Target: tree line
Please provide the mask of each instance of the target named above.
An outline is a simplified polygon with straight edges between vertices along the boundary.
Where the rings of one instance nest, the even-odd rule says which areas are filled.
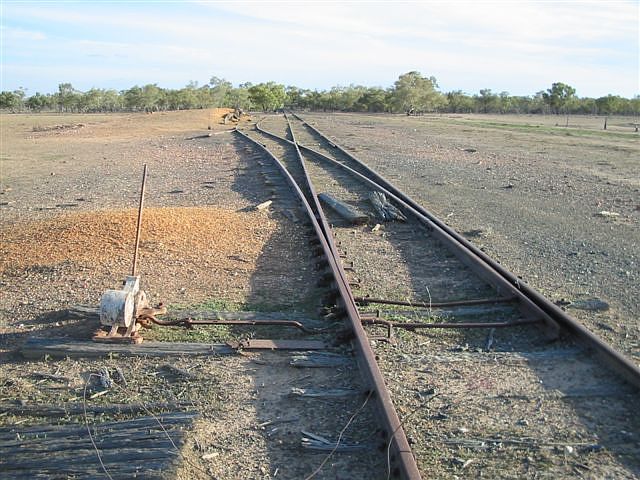
[[[441,92],[434,77],[423,76],[420,72],[412,71],[399,76],[394,85],[388,88],[355,85],[334,87],[322,91],[306,89],[270,82],[254,84],[248,82],[236,86],[224,79],[213,77],[204,86],[192,81],[180,89],[168,89],[152,84],[121,90],[93,88],[84,92],[77,90],[69,83],[60,84],[56,93],[27,95],[24,89],[0,92],[0,109],[15,112],[34,112],[49,111],[83,113],[158,111],[222,107],[240,108],[246,110],[273,111],[283,109],[299,109],[319,111],[362,112],[382,112],[416,114],[436,112],[443,113],[579,114],[602,115],[640,115],[640,94],[630,99],[615,95],[609,95],[597,98],[577,97],[575,88],[561,82],[553,83],[551,87],[529,96],[514,96],[505,91],[495,92],[488,88],[482,89],[476,94],[469,94],[460,90]]]

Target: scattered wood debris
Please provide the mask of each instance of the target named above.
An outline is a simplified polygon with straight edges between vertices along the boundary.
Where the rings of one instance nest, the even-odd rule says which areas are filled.
[[[229,122],[231,122],[236,123],[240,121],[243,115],[245,115],[244,111],[242,109],[236,108],[236,109],[223,115],[222,117],[222,121],[225,125]]]
[[[601,211],[596,214],[596,215],[602,217],[608,218],[612,218],[619,217],[620,215],[620,213],[609,211]]]
[[[186,432],[198,415],[194,412],[174,412],[166,414],[153,415],[122,421],[91,424],[92,435],[99,440],[100,459],[108,466],[108,471],[113,478],[132,478],[137,477],[156,478],[175,469],[177,450],[184,444]],[[102,477],[104,472],[96,460],[96,452],[90,449],[87,426],[83,422],[66,425],[40,425],[22,428],[0,428],[0,448],[3,452],[2,472],[12,478],[34,478],[44,476],[93,478]],[[123,448],[123,438],[127,438],[128,448]]]
[[[320,193],[317,198],[330,207],[344,219],[353,224],[358,224],[365,223],[369,220],[367,216],[353,207],[339,200],[327,193]]]
[[[335,388],[331,389],[311,388],[301,388],[293,387],[291,390],[289,395],[292,397],[321,398],[339,398],[357,395],[359,393],[357,390],[350,388]]]
[[[36,125],[32,129],[33,132],[44,132],[57,131],[72,130],[76,130],[84,127],[86,125],[82,123],[78,123],[76,124],[60,124],[45,126]]]
[[[301,368],[307,367],[308,368],[330,368],[343,366],[349,363],[350,359],[346,356],[330,352],[304,352],[292,356],[290,364],[294,367]]]
[[[577,300],[573,302],[569,303],[568,308],[578,309],[582,310],[593,311],[607,311],[610,307],[608,303],[600,299],[596,298],[590,298],[592,299]]]
[[[393,221],[395,220],[403,222],[407,220],[406,216],[402,212],[389,202],[384,193],[375,191],[368,196],[375,209],[383,221]]]
[[[336,453],[343,453],[359,451],[370,447],[365,444],[349,443],[341,441],[338,443],[316,434],[306,431],[302,431],[303,436],[302,439],[302,446],[303,448],[321,451],[328,451]]]
[[[256,210],[261,211],[266,209],[274,202],[271,200],[267,200],[269,201],[266,201],[257,205],[256,206]]]

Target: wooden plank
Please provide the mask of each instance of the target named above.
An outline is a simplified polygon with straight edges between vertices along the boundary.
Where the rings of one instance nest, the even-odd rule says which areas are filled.
[[[55,455],[35,455],[29,458],[0,460],[0,470],[6,471],[38,468],[63,468],[74,465],[80,466],[86,463],[92,464],[98,461],[94,451],[88,451],[83,455],[74,455],[69,458],[59,458]],[[116,449],[101,452],[102,461],[106,464],[125,464],[131,462],[140,462],[144,460],[167,460],[167,465],[172,463],[178,453],[172,448],[168,449],[158,449],[146,450],[135,448],[130,449]]]
[[[272,200],[268,200],[264,202],[259,204],[256,206],[256,210],[264,210],[268,208],[273,202]],[[265,183],[270,184],[266,181],[265,179]]]
[[[98,464],[97,468],[91,468],[88,466],[83,466],[83,471],[74,466],[70,466],[70,468],[59,468],[53,469],[47,468],[39,469],[36,473],[32,470],[16,470],[11,472],[11,480],[39,480],[37,479],[49,480],[53,478],[106,478]],[[135,478],[147,480],[166,480],[167,476],[163,473],[161,468],[153,469],[153,464],[147,461],[142,466],[134,464],[133,468],[119,468],[120,464],[115,468],[111,466],[107,469],[114,479],[124,479]]]
[[[115,422],[93,423],[91,428],[96,445],[109,472],[118,478],[155,477],[157,472],[172,472],[179,455],[174,446],[182,448],[185,434],[197,413],[174,412],[158,416],[165,430],[160,428],[155,417],[150,416]],[[102,473],[96,457],[96,453],[84,424],[48,425],[20,428],[0,428],[6,439],[0,442],[0,451],[8,454],[0,456],[0,471],[11,472],[11,478],[47,478],[47,473],[78,475],[84,478],[102,477]],[[167,437],[169,433],[173,443]]]
[[[121,431],[139,431],[140,429],[159,428],[158,419],[164,426],[176,424],[181,424],[192,421],[198,414],[197,412],[171,412],[156,415],[155,417],[149,416],[136,418],[131,420],[121,421],[114,421],[98,423],[94,427],[96,431],[103,429],[110,432]],[[0,438],[14,440],[16,431],[19,431],[22,437],[44,435],[50,438],[56,435],[65,435],[70,434],[77,435],[87,431],[85,424],[67,424],[65,425],[38,425],[20,428],[10,427],[6,427],[0,428]]]
[[[185,420],[178,422],[162,422],[162,428],[157,422],[155,426],[149,425],[137,428],[129,427],[116,428],[109,430],[101,429],[97,423],[92,425],[92,431],[101,436],[108,434],[108,441],[113,442],[120,441],[124,443],[132,441],[142,443],[162,437],[166,439],[165,430],[175,441],[175,436],[180,434],[180,427],[184,425]],[[85,425],[84,428],[79,428],[72,430],[65,429],[53,430],[46,430],[38,433],[30,432],[25,432],[17,429],[13,432],[9,432],[0,439],[0,447],[3,451],[10,448],[26,444],[26,442],[35,443],[56,442],[57,448],[62,449],[65,444],[72,443],[74,438],[81,438],[85,436],[87,431]],[[107,439],[101,437],[100,442],[105,443]],[[18,438],[15,433],[20,433]],[[178,429],[174,429],[177,425]]]
[[[327,348],[326,342],[315,340],[291,340],[250,339],[239,342],[229,342],[228,345],[234,349],[253,350],[323,350]]]
[[[19,350],[23,357],[30,359],[38,359],[47,355],[53,358],[97,358],[111,355],[128,356],[139,356],[160,357],[178,355],[192,356],[197,355],[226,355],[233,354],[235,350],[224,344],[214,344],[179,342],[145,342],[141,344],[105,344],[88,341],[81,341],[64,338],[46,338],[30,337]]]
[[[54,443],[50,442],[35,442],[26,443],[11,447],[2,446],[2,451],[4,455],[11,456],[13,462],[26,458],[49,452],[55,454],[57,459],[78,454],[90,454],[92,450],[91,444],[87,441],[89,437],[85,436],[72,439],[66,438],[62,441]],[[181,442],[182,434],[179,432],[172,433],[170,442],[165,433],[160,430],[157,435],[144,438],[133,438],[128,436],[124,438],[104,439],[95,439],[96,445],[101,451],[113,449],[118,450],[123,450],[127,448],[146,449],[173,449],[174,442],[178,446]]]
[[[365,223],[369,220],[367,216],[353,207],[339,200],[327,193],[320,193],[317,198],[330,207],[343,218],[351,223],[356,224]]]
[[[84,405],[75,401],[74,403],[21,405],[4,403],[0,403],[0,413],[8,413],[16,415],[24,415],[48,417],[62,417],[72,415],[84,415],[85,407],[88,414],[125,414],[142,413],[148,411],[156,412],[165,411],[185,410],[192,408],[192,404],[188,402],[180,403],[155,403],[143,404],[139,403],[121,404],[99,405]]]

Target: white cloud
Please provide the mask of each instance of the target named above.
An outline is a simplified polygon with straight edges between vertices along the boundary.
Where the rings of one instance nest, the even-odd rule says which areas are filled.
[[[25,30],[27,29],[8,27],[3,24],[0,28],[0,35],[2,36],[3,42],[6,41],[16,40],[21,41],[26,40],[35,41],[39,41],[46,40],[47,36],[43,33],[39,31]]]
[[[273,80],[302,86],[325,88],[336,84],[357,83],[389,86],[400,73],[416,69],[439,78],[444,89],[459,88],[475,91],[486,86],[522,94],[533,93],[532,82],[543,82],[534,89],[546,88],[549,81],[575,81],[575,87],[589,95],[618,93],[629,96],[638,92],[638,2],[482,2],[431,2],[225,2],[157,3],[143,4],[46,4],[8,4],[4,13],[16,26],[23,17],[43,30],[48,42],[25,43],[9,36],[5,51],[35,66],[62,62],[70,73],[95,66],[120,70],[133,65],[130,84],[153,82],[164,84],[182,73],[181,86],[191,79],[205,81],[213,74],[236,82]],[[457,87],[449,79],[465,79]]]

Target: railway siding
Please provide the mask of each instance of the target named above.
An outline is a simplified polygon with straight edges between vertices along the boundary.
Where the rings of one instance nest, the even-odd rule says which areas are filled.
[[[596,475],[634,475],[638,467],[630,454],[636,449],[624,443],[625,425],[636,424],[626,402],[634,393],[634,389],[619,380],[613,380],[600,363],[569,338],[550,345],[548,339],[533,327],[516,327],[506,330],[485,332],[457,330],[419,335],[406,332],[397,333],[395,345],[380,343],[376,351],[397,409],[407,422],[407,432],[423,475],[448,476],[454,474],[504,476],[505,467],[518,476],[552,475],[571,476],[582,469]],[[404,231],[395,224],[384,224],[384,233],[376,235],[371,225],[359,227],[341,225],[341,218],[327,211],[345,261],[350,265],[349,272],[358,276],[358,265],[366,265],[354,285],[366,295],[367,289],[396,300],[425,302],[424,292],[415,280],[424,275],[423,285],[438,285],[438,276],[413,246],[400,255],[392,246],[394,234],[405,242],[426,237],[424,232],[410,226]],[[328,191],[345,201],[366,210],[365,197],[356,178],[346,179],[343,173],[317,156],[311,161],[314,152],[307,161],[310,175],[318,191]],[[297,123],[295,139],[304,138],[342,163],[349,163],[349,158],[336,153],[335,143],[322,141],[317,131],[309,132],[304,123]],[[434,311],[411,308],[390,312],[387,308],[377,309],[377,316],[388,314],[395,320],[411,318],[423,321],[434,318]],[[484,352],[531,358],[524,366],[502,361],[483,362]],[[413,357],[424,358],[426,348],[441,359],[417,367],[406,360]],[[475,319],[508,318],[504,313],[490,312]],[[386,292],[375,292],[376,285],[402,286],[406,291],[391,288]],[[447,291],[458,294],[465,289],[453,282]],[[424,245],[423,250],[437,253],[438,247]],[[383,246],[369,250],[367,245],[381,241]],[[380,255],[367,264],[367,260],[376,249]],[[456,269],[439,270],[448,278]],[[611,411],[620,422],[612,426],[610,416]],[[454,360],[456,351],[467,352],[462,358]],[[441,301],[430,296],[427,300]]]
[[[195,341],[189,355],[179,355],[180,342],[159,356],[21,359],[10,352],[31,335],[87,339],[95,321],[88,309],[66,310],[71,302],[91,304],[114,279],[108,263],[128,265],[115,240],[110,251],[95,252],[73,239],[83,257],[77,262],[58,261],[61,254],[55,243],[33,245],[59,255],[52,266],[41,258],[26,266],[12,243],[14,264],[2,280],[9,293],[0,303],[14,318],[0,317],[5,361],[0,365],[1,407],[0,425],[10,437],[38,428],[86,429],[86,421],[96,426],[98,446],[107,439],[98,426],[112,420],[123,428],[144,421],[144,406],[162,415],[190,418],[181,430],[179,454],[146,466],[149,477],[165,474],[179,478],[389,478],[430,478],[638,478],[639,422],[633,407],[638,391],[612,374],[597,355],[598,344],[588,347],[565,328],[558,339],[542,325],[539,308],[522,299],[510,279],[469,265],[469,254],[456,251],[457,234],[370,172],[348,155],[353,148],[386,169],[393,182],[413,189],[424,177],[403,171],[401,149],[380,150],[370,122],[355,136],[344,126],[350,149],[340,150],[341,139],[328,141],[299,117],[273,115],[243,129],[257,144],[238,134],[203,136],[191,131],[133,141],[126,129],[124,143],[114,142],[112,155],[95,163],[108,185],[98,203],[113,209],[127,206],[119,192],[127,182],[132,146],[140,157],[151,158],[151,212],[156,212],[153,237],[142,241],[142,266],[153,295],[170,301],[172,318],[300,320],[306,329],[280,325],[196,325],[193,330],[159,327],[149,336],[165,342]],[[82,143],[111,125],[107,123],[84,129],[64,146],[70,156],[67,178],[57,174],[48,188],[49,170],[42,171],[38,202],[65,206],[31,211],[26,200],[10,204],[3,225],[21,235],[51,230],[71,235],[64,225],[77,216],[86,232],[106,214],[83,200],[74,205],[48,196],[45,189],[84,184],[89,156]],[[353,225],[315,199],[323,191],[367,214],[367,223]],[[383,190],[406,221],[384,221],[371,203],[370,193]],[[282,341],[303,345],[310,339],[326,345],[318,352],[260,351],[250,346]],[[475,223],[462,226],[490,252],[495,233]],[[73,440],[85,448],[87,466],[95,475],[103,471],[87,436]],[[111,472],[142,470],[141,457],[124,464],[105,450]],[[105,370],[127,381],[105,390],[96,380]],[[11,197],[30,198],[18,174]],[[40,470],[38,461],[15,470],[30,478]],[[224,234],[228,218],[236,222],[242,238]],[[197,262],[215,242],[216,261]],[[188,217],[195,213],[208,221],[193,228]],[[181,288],[186,278],[198,278],[194,288]],[[86,256],[95,253],[101,264],[90,266]],[[29,301],[19,303],[18,291],[29,292]],[[415,141],[410,130],[401,130],[408,144]],[[519,187],[513,179],[511,188],[499,190],[506,195]],[[38,175],[37,163],[27,163],[32,175]],[[57,212],[80,209],[61,219]],[[166,218],[181,218],[176,229]],[[435,189],[450,185],[437,178]],[[159,448],[167,443],[159,429]],[[143,121],[168,123],[153,116]],[[254,208],[270,199],[269,207]]]

